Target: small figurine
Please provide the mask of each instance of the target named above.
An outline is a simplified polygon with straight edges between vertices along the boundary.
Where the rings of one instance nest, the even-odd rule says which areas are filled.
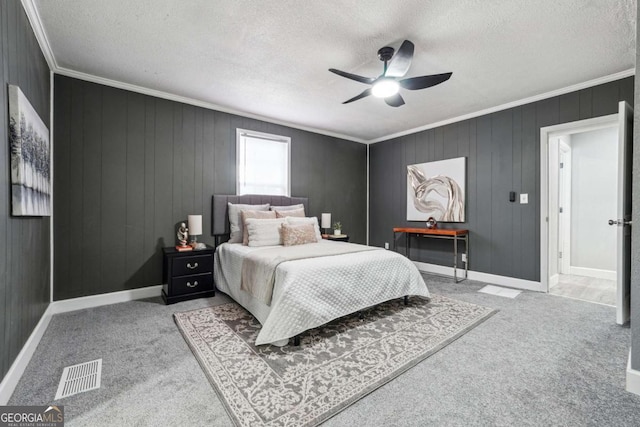
[[[177,237],[179,244],[180,247],[185,247],[187,246],[188,234],[188,228],[187,228],[185,223],[181,223],[179,228],[178,229],[177,233]]]
[[[436,218],[431,217],[430,216],[426,222],[426,227],[429,229],[433,229],[437,228],[437,223],[435,219]]]

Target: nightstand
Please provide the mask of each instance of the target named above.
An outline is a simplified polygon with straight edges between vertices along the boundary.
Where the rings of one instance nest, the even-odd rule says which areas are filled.
[[[344,235],[337,235],[339,236],[332,235],[328,235],[328,240],[332,241],[349,242],[349,237],[350,236],[342,234]]]
[[[215,292],[213,277],[213,258],[214,248],[207,245],[206,249],[179,252],[173,247],[163,248],[163,284],[162,297],[166,304],[170,304],[191,299],[214,296]]]

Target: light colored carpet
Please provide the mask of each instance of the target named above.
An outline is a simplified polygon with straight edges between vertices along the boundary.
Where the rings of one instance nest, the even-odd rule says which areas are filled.
[[[322,327],[302,333],[300,346],[254,346],[255,341],[261,326],[251,314],[235,303],[216,306],[175,314],[176,323],[209,379],[223,401],[232,419],[240,426],[315,426],[431,355],[474,327],[494,313],[492,309],[433,294],[430,301],[412,297],[406,307],[401,300],[390,301],[365,311],[363,320],[356,314],[339,319]]]
[[[630,341],[630,328],[615,325],[615,308],[528,291],[513,299],[476,292],[486,284],[472,281],[455,284],[447,278],[424,275],[430,292],[500,310],[496,314],[452,343],[326,421],[322,427],[365,425],[369,427],[414,426],[637,426],[640,419],[640,396],[625,392],[625,377]],[[15,405],[40,405],[53,403],[65,405],[66,426],[231,426],[232,422],[221,402],[176,326],[173,317],[174,313],[232,302],[228,297],[218,293],[212,298],[188,301],[166,306],[159,297],[55,315],[8,404]],[[103,357],[102,388],[53,402],[63,367]]]

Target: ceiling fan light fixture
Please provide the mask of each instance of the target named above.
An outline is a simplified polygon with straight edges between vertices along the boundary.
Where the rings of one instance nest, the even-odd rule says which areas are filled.
[[[391,47],[384,47],[378,50],[378,58],[384,62],[384,72],[377,78],[365,77],[331,68],[329,71],[342,77],[372,86],[359,94],[341,103],[348,104],[372,95],[378,98],[383,98],[387,105],[393,107],[400,107],[406,103],[399,92],[400,88],[413,91],[428,88],[443,83],[451,77],[452,72],[405,78],[411,65],[414,51],[414,44],[408,40],[404,40],[397,52]]]
[[[397,81],[393,79],[385,78],[380,79],[373,85],[371,93],[376,97],[381,98],[385,98],[397,94],[399,90],[399,85]]]

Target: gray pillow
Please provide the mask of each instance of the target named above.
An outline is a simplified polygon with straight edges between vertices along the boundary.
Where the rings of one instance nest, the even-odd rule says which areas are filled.
[[[242,243],[243,239],[243,226],[241,216],[241,211],[244,210],[269,211],[270,204],[255,205],[241,204],[236,204],[228,203],[228,211],[230,227],[230,236],[229,243]]]

